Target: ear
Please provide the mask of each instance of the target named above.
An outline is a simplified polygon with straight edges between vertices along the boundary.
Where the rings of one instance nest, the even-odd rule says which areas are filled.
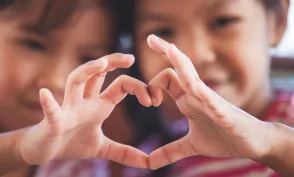
[[[290,4],[290,0],[280,0],[281,2],[281,6],[268,11],[270,12],[269,13],[270,37],[270,43],[272,47],[276,47],[280,42],[285,32],[287,27],[288,17],[288,12]]]

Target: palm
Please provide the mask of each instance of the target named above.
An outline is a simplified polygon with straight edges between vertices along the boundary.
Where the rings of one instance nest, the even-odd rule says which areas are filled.
[[[102,124],[104,121],[110,114],[115,107],[115,105],[111,104],[107,104],[102,100],[98,99],[97,101],[90,100],[86,100],[74,106],[71,110],[64,114],[64,117],[70,118],[76,120],[75,124],[67,124],[67,125],[62,133],[64,137],[63,138],[64,141],[60,144],[57,143],[56,146],[60,146],[62,154],[58,156],[71,158],[86,159],[100,156],[98,155],[104,140],[104,135],[101,129]],[[84,153],[79,153],[82,149]]]
[[[236,157],[245,156],[245,153],[251,154],[251,152],[238,152],[238,147],[244,147],[243,151],[248,147],[250,143],[250,139],[242,135],[242,130],[235,129],[231,128],[234,124],[227,121],[226,125],[219,124],[213,121],[214,118],[221,118],[231,114],[227,112],[231,110],[226,109],[224,105],[216,107],[211,108],[204,106],[211,103],[203,103],[203,101],[188,94],[186,94],[178,100],[176,100],[177,105],[182,113],[187,116],[189,122],[190,130],[187,137],[190,141],[194,151],[191,153],[199,154],[204,156],[217,157]],[[221,117],[217,117],[219,114],[225,115]],[[222,109],[222,112],[218,111]]]
[[[142,105],[149,106],[152,104],[147,89],[143,83],[127,76],[122,76],[118,78],[105,90],[101,94],[100,92],[105,76],[106,72],[111,71],[117,67],[129,67],[134,61],[128,56],[115,54],[107,56],[102,60],[98,60],[81,66],[70,75],[66,85],[64,101],[61,108],[48,90],[41,90],[40,95],[41,103],[45,113],[45,118],[42,122],[31,128],[21,142],[21,153],[25,161],[31,164],[38,164],[53,160],[62,159],[77,159],[100,158],[114,161],[136,167],[147,167],[147,155],[131,147],[117,143],[104,136],[101,127],[103,122],[108,117],[115,107],[128,93],[136,95],[139,101]]]

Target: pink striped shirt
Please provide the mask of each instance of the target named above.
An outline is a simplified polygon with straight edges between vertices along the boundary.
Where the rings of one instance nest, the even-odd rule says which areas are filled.
[[[169,176],[174,177],[249,177],[279,177],[279,175],[270,169],[249,159],[239,159],[227,158],[223,159],[203,157],[192,157],[180,161],[174,164],[173,168]],[[107,161],[99,160],[95,160],[78,161],[66,161],[49,163],[40,167],[37,172],[36,177],[109,177],[108,165]],[[294,125],[294,94],[290,93],[283,93],[278,95],[264,117],[263,120],[271,122],[280,122],[292,126]],[[137,169],[126,167],[123,176],[128,177],[148,177],[151,171],[147,169]],[[185,134],[188,130],[188,122],[184,119],[171,124],[172,129],[176,135]],[[155,136],[147,141],[141,144],[138,148],[147,153],[159,147]]]

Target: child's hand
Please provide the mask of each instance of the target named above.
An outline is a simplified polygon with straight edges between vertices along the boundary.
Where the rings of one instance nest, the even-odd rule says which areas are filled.
[[[269,133],[273,127],[268,123],[263,122],[249,115],[231,104],[222,98],[204,84],[200,79],[190,59],[181,52],[173,45],[166,42],[151,34],[148,39],[148,43],[151,48],[160,54],[172,65],[174,69],[169,68],[164,70],[156,76],[149,84],[153,102],[156,106],[160,105],[163,99],[163,95],[162,90],[166,90],[173,98],[181,111],[189,119],[189,133],[183,138],[159,149],[150,154],[150,166],[153,170],[187,157],[200,155],[214,157],[240,157],[256,159],[268,153],[272,147],[270,139],[273,136]]]
[[[105,78],[106,73],[117,68],[128,68],[133,64],[134,60],[133,56],[120,54],[113,54],[91,62],[86,63],[78,68],[69,75],[66,85],[65,96],[62,106],[60,107],[49,90],[43,88],[40,92],[40,99],[45,115],[44,120],[35,126],[32,127],[26,132],[19,145],[21,155],[26,162],[30,164],[39,164],[53,160],[64,159],[80,159],[97,158],[111,160],[127,165],[140,168],[147,168],[147,155],[132,147],[116,143],[104,136],[101,127],[103,122],[110,114],[115,107],[128,93],[136,96],[141,104],[145,106],[151,106],[152,102],[147,90],[147,86],[141,82],[127,76],[123,76],[116,79],[101,95],[100,91]]]

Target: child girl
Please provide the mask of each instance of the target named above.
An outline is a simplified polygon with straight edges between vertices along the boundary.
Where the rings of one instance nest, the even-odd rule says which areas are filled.
[[[130,71],[130,75],[146,82],[151,81],[149,85],[158,95],[162,95],[160,88],[167,91],[172,97],[164,97],[163,106],[156,110],[136,109],[132,98],[127,99],[128,117],[136,126],[140,133],[137,142],[141,142],[156,132],[161,139],[143,143],[142,147],[152,149],[184,136],[184,138],[170,145],[151,154],[150,161],[152,168],[158,168],[186,157],[196,156],[178,162],[171,166],[152,173],[147,171],[143,173],[136,170],[129,170],[133,176],[164,176],[179,176],[183,177],[202,176],[279,176],[274,171],[251,160],[241,158],[246,157],[258,161],[261,154],[267,154],[271,149],[264,149],[265,144],[256,142],[254,146],[248,146],[247,141],[254,141],[254,137],[242,136],[229,136],[221,127],[225,126],[228,130],[246,132],[263,140],[270,136],[267,129],[257,123],[241,130],[233,127],[231,121],[237,121],[240,116],[228,114],[233,107],[220,100],[211,105],[204,105],[205,99],[201,97],[201,86],[198,82],[200,78],[205,85],[229,102],[263,121],[282,122],[291,126],[294,124],[292,101],[293,95],[289,93],[274,94],[270,88],[269,72],[270,60],[269,51],[270,47],[275,47],[283,36],[286,26],[289,1],[285,0],[198,0],[135,0],[130,7],[134,8],[132,31],[134,40],[133,49],[138,59],[135,66]],[[145,38],[151,34],[155,34],[176,46],[170,49],[170,45],[153,36],[149,38],[148,45]],[[175,64],[170,60],[176,56],[182,56],[182,61]],[[220,120],[216,120],[211,111],[215,111]],[[238,157],[236,158],[210,158],[201,156],[218,157]],[[220,123],[222,117],[232,119]],[[157,123],[164,119],[167,123]],[[182,66],[185,70],[178,72]],[[188,121],[180,118],[186,116]],[[177,52],[170,52],[179,50],[185,53]],[[168,68],[174,67],[176,72]],[[245,120],[251,120],[249,115]],[[189,82],[184,79],[190,78]],[[184,72],[187,76],[183,77]],[[260,150],[257,154],[256,149]],[[168,62],[162,59],[166,58]]]
[[[20,152],[13,155],[8,154],[5,165],[1,165],[1,174],[11,171],[7,176],[34,176],[30,172],[30,168],[14,169],[24,164],[38,164],[53,160],[70,158],[72,159],[103,158],[118,161],[125,164],[146,167],[146,156],[136,150],[115,143],[104,137],[101,128],[102,121],[107,118],[114,107],[128,92],[137,95],[141,94],[140,98],[143,104],[152,105],[144,83],[125,77],[121,77],[110,86],[108,90],[99,95],[100,88],[106,72],[111,71],[118,67],[128,67],[134,62],[132,56],[116,54],[108,56],[96,61],[87,63],[76,70],[68,77],[69,73],[83,63],[99,58],[113,51],[115,38],[114,25],[112,18],[113,13],[107,1],[99,0],[4,0],[0,0],[0,7],[0,98],[0,133],[30,127],[20,131],[6,146],[0,144],[4,149],[15,143],[19,145]],[[39,92],[40,88],[47,88],[41,92],[41,105],[39,99]],[[13,164],[13,159],[20,159],[21,164]],[[39,123],[44,117],[42,106],[45,110],[46,119]],[[52,99],[52,95],[46,89],[50,90],[57,102]],[[9,137],[9,133],[2,136]],[[29,127],[38,123],[37,126]]]
[[[127,7],[120,17],[124,18],[130,13],[129,8],[135,6],[134,20],[134,27],[129,22],[133,19],[121,19],[122,24],[134,28],[130,29],[134,36],[134,43],[133,48],[138,60],[135,65],[130,71],[130,75],[149,82],[150,92],[156,107],[162,102],[161,89],[166,90],[176,102],[166,96],[160,109],[144,109],[138,106],[132,98],[127,98],[128,119],[135,125],[137,136],[132,136],[135,145],[146,152],[150,152],[156,148],[180,137],[188,133],[182,139],[152,153],[149,158],[149,164],[151,168],[156,169],[186,157],[192,157],[178,162],[172,166],[154,171],[125,168],[120,173],[111,172],[112,176],[237,176],[279,176],[274,171],[253,161],[262,163],[276,170],[286,177],[294,174],[285,168],[292,169],[290,161],[285,165],[286,151],[291,157],[290,146],[279,149],[276,144],[283,144],[281,140],[285,134],[294,134],[286,128],[277,124],[269,124],[262,121],[277,121],[293,125],[291,101],[292,94],[273,95],[271,90],[268,79],[270,60],[268,53],[270,47],[277,45],[282,36],[286,26],[286,17],[289,1],[285,0],[275,1],[266,0],[262,1],[246,0],[227,1],[217,0],[212,1],[174,0],[137,0],[131,2],[126,0],[116,2]],[[178,46],[187,56],[180,52],[176,47],[165,42],[154,36],[150,37],[147,45],[146,38],[151,34],[155,34]],[[230,102],[256,117],[261,119],[259,120],[241,111],[215,94],[212,90]],[[282,154],[278,161],[271,159],[275,148]],[[97,169],[108,169],[105,165],[97,165]],[[189,122],[179,119],[183,116],[187,117]],[[223,158],[207,158],[202,156],[219,157]],[[285,133],[281,137],[277,130]],[[168,124],[163,123],[164,118],[168,120]],[[280,141],[271,145],[274,140]],[[163,61],[162,56],[168,61]],[[170,69],[171,65],[175,70]]]

